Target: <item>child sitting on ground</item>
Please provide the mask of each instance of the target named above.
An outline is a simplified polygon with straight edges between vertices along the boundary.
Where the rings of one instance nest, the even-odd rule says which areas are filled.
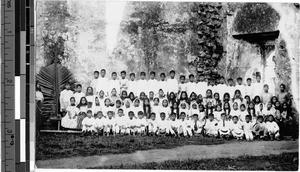
[[[187,119],[186,115],[183,111],[182,113],[181,111],[180,116],[179,122],[180,126],[179,131],[179,135],[187,136],[191,136],[189,137],[193,136],[192,129],[192,125],[193,125],[191,120]]]
[[[143,111],[139,111],[138,114],[138,120],[137,118],[136,123],[137,133],[140,135],[146,135],[146,131],[147,121],[145,116],[144,115]]]
[[[127,121],[126,128],[126,134],[133,135],[135,135],[137,131],[136,122],[136,118],[134,118],[134,113],[133,111],[129,111],[128,113],[128,117],[129,117]]]
[[[206,121],[204,128],[205,131],[204,132],[205,136],[214,137],[216,137],[218,135],[218,131],[217,124],[218,124],[217,120],[214,119],[214,113],[213,115],[212,113],[208,115],[208,119]]]
[[[244,132],[242,128],[241,122],[239,121],[238,116],[233,116],[232,121],[231,128],[230,126],[231,135],[238,140],[242,140],[243,138]]]
[[[220,137],[225,139],[229,139],[230,133],[230,120],[229,122],[226,118],[226,114],[224,113],[222,113],[221,116],[221,121],[218,122],[218,130]]]
[[[70,100],[70,106],[68,106],[67,110],[66,108],[67,114],[62,118],[61,123],[62,127],[66,128],[75,129],[77,128],[77,116],[79,113],[79,109],[75,106],[75,102],[76,102],[74,97],[71,97]]]
[[[265,125],[266,133],[267,136],[269,136],[271,141],[275,140],[273,139],[279,140],[279,136],[280,136],[279,132],[279,128],[278,124],[274,121],[274,117],[271,115],[269,115],[268,120]]]
[[[98,118],[95,119],[95,129],[98,135],[104,135],[104,128],[106,124],[106,120],[103,116],[103,115],[102,111],[98,111],[96,115],[94,115]]]
[[[199,114],[193,114],[192,118],[193,122],[192,130],[194,134],[194,136],[199,136],[203,134],[203,128],[205,124],[205,120],[199,120],[198,115]]]
[[[124,115],[124,113],[123,109],[118,109],[117,114],[115,118],[116,122],[115,129],[115,133],[117,134],[121,134],[121,135],[125,134],[126,128],[126,123],[127,119]]]
[[[94,135],[95,131],[95,120],[92,116],[92,112],[93,111],[89,110],[87,112],[87,117],[84,118],[82,122],[82,134],[83,136],[88,135]]]
[[[253,127],[254,137],[257,139],[263,139],[265,135],[265,126],[264,119],[262,115],[258,116],[257,115],[257,119],[256,122]]]
[[[174,132],[173,136],[176,136],[174,135],[178,136],[179,128],[180,127],[179,120],[176,119],[176,115],[177,117],[176,113],[172,113],[170,116],[170,120],[169,121],[171,128],[171,130],[175,131]]]
[[[246,115],[245,120],[245,122],[243,124],[243,128],[245,135],[247,141],[252,141],[253,139],[253,132],[252,134],[253,130],[253,124],[251,120],[251,115]]]
[[[115,137],[115,133],[114,128],[116,124],[115,118],[113,118],[113,111],[108,111],[107,114],[107,118],[105,127],[104,131],[107,136],[110,136],[108,135],[113,134]]]
[[[173,135],[176,133],[171,129],[171,126],[169,122],[169,121],[166,120],[166,114],[163,112],[161,112],[160,115],[160,119],[157,123],[158,127],[157,135],[160,136],[166,136],[170,134]]]
[[[156,134],[158,129],[156,118],[156,114],[155,113],[151,113],[150,118],[148,121],[148,133],[152,136]]]

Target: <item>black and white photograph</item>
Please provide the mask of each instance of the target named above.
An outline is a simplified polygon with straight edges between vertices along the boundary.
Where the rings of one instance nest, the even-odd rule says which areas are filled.
[[[151,1],[43,0],[36,0],[34,17],[35,51],[35,116],[35,165],[37,169],[119,169],[168,170],[214,170],[297,171],[299,167],[299,79],[300,33],[300,4],[289,2],[251,2]]]

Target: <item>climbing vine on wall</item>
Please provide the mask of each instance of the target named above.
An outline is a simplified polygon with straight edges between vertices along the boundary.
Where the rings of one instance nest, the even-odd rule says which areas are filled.
[[[221,76],[217,70],[217,66],[223,55],[222,35],[224,34],[224,30],[222,27],[224,20],[224,15],[221,3],[195,3],[192,9],[193,15],[190,20],[190,24],[195,37],[191,41],[191,50],[192,54],[196,55],[198,57],[194,60],[194,64],[197,68],[198,75],[203,75],[210,79],[215,79]]]

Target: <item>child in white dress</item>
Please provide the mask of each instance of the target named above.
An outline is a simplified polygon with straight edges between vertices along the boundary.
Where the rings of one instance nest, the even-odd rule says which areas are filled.
[[[70,84],[68,83],[65,84],[65,88],[60,94],[60,108],[62,112],[65,112],[67,108],[70,104],[70,98],[73,97],[73,91],[70,90]]]
[[[90,134],[94,135],[95,131],[96,131],[95,128],[95,120],[92,116],[92,112],[93,111],[89,110],[87,112],[87,117],[84,118],[82,122],[82,131],[83,133],[81,134],[85,135]]]
[[[216,107],[216,111],[214,111],[214,116],[217,121],[221,121],[221,114],[223,113],[222,110],[222,105],[220,104],[219,103]]]
[[[266,134],[266,135],[270,137],[271,141],[275,140],[273,139],[279,140],[279,136],[280,136],[279,132],[279,128],[278,124],[274,121],[274,117],[271,115],[269,115],[268,120],[265,124]]]
[[[179,131],[179,135],[188,136],[190,137],[193,136],[192,130],[193,122],[192,120],[187,119],[185,112],[181,112],[180,115],[179,123],[180,125]]]
[[[252,141],[254,137],[253,136],[253,128],[254,124],[251,120],[251,116],[250,115],[246,115],[245,120],[245,122],[243,124],[243,128],[245,135],[247,141]]]
[[[75,99],[76,98],[72,97],[70,99],[70,106],[66,109],[67,113],[62,119],[61,122],[62,127],[66,128],[75,129],[77,128],[77,115],[79,114],[79,110],[75,105]]]
[[[230,127],[230,131],[232,136],[238,140],[242,140],[244,135],[244,133],[242,125],[238,118],[238,116],[233,116],[232,121],[232,123]]]
[[[95,129],[98,135],[104,135],[104,130],[106,123],[107,123],[105,117],[104,119],[102,111],[98,111],[96,116],[97,118],[95,120]]]
[[[171,113],[171,108],[169,107],[169,103],[167,99],[163,99],[165,100],[162,100],[162,105],[160,109],[160,113],[163,112],[164,112],[167,118],[169,118],[169,116]]]
[[[79,83],[76,87],[76,91],[73,96],[75,99],[75,105],[77,106],[79,103],[81,98],[84,97],[85,97],[85,95],[82,91],[82,85],[80,84]]]
[[[166,114],[163,112],[161,112],[160,115],[160,119],[161,120],[157,121],[158,130],[157,131],[157,135],[160,136],[165,136],[170,134],[173,135],[176,133],[171,129],[171,126],[168,120],[166,120]]]
[[[143,111],[139,111],[138,114],[138,119],[136,119],[136,123],[137,133],[140,135],[146,135],[146,131],[147,121],[145,116],[144,115]]]
[[[102,111],[102,109],[100,105],[100,102],[98,97],[95,97],[95,102],[92,106],[93,116],[99,112],[97,111]]]
[[[126,134],[133,135],[135,135],[137,131],[137,123],[136,118],[133,117],[135,116],[133,111],[129,111],[128,115],[128,119],[126,121]]]
[[[157,133],[158,129],[157,121],[156,119],[156,115],[155,113],[151,113],[150,119],[148,121],[148,133],[153,136],[154,135]]]
[[[86,116],[88,108],[88,106],[87,101],[85,97],[82,97],[78,105],[77,106],[78,110],[79,108],[78,118],[77,123],[78,121],[77,127],[80,129],[82,129],[82,121]]]
[[[205,135],[210,137],[213,136],[211,137],[216,137],[218,134],[218,129],[217,124],[218,124],[217,120],[214,119],[214,113],[213,115],[212,113],[208,115],[208,119],[206,121],[204,128],[205,131],[204,132]]]
[[[108,111],[107,114],[106,122],[104,130],[105,134],[108,136],[111,134],[115,136],[115,131],[116,121],[114,117],[113,119],[113,111]]]
[[[95,96],[93,92],[93,88],[91,87],[87,87],[86,94],[86,98],[89,103],[92,103],[93,106],[95,100]]]
[[[123,93],[121,92],[126,91],[127,93],[128,87],[128,81],[129,81],[126,77],[126,71],[121,71],[120,87],[120,92]]]
[[[192,116],[192,120],[193,124],[192,129],[194,136],[199,136],[203,134],[203,129],[205,124],[205,120],[199,120],[198,115],[199,114],[193,114]]]
[[[218,122],[218,131],[221,138],[229,139],[230,133],[230,126],[231,122],[226,119],[226,115],[227,114],[223,113],[221,115],[221,121]]]
[[[245,104],[241,104],[240,107],[240,114],[239,119],[241,122],[245,122],[245,118],[247,114],[248,116],[248,111],[247,113]]]
[[[176,119],[177,117],[176,113],[172,113],[170,116],[169,122],[171,127],[171,131],[172,129],[174,133],[173,136],[178,136],[179,128],[180,127],[180,123],[179,123],[180,121]]]
[[[188,103],[185,102],[181,102],[179,106],[179,113],[180,115],[183,111],[185,114],[186,118],[189,118],[191,116]]]
[[[266,132],[264,120],[263,116],[259,115],[261,116],[257,116],[257,118],[256,122],[253,127],[254,137],[258,139],[263,139],[265,136]]]
[[[115,118],[116,122],[115,129],[115,133],[118,134],[124,135],[126,132],[126,128],[128,116],[125,116],[123,112],[123,109],[118,109],[118,110],[117,114]]]

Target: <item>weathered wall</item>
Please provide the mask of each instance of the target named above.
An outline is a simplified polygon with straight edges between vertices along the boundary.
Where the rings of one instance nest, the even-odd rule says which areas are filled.
[[[285,46],[282,47],[280,52],[281,52],[285,55],[281,57],[288,57],[288,59],[290,60],[285,61],[285,64],[289,61],[290,67],[290,72],[291,91],[293,94],[295,105],[299,113],[299,84],[300,86],[299,79],[299,69],[300,47],[300,13],[299,4],[287,3],[279,4],[281,3],[270,3],[271,7],[273,8],[279,13],[280,17],[278,28],[280,31],[280,39],[285,42]]]

